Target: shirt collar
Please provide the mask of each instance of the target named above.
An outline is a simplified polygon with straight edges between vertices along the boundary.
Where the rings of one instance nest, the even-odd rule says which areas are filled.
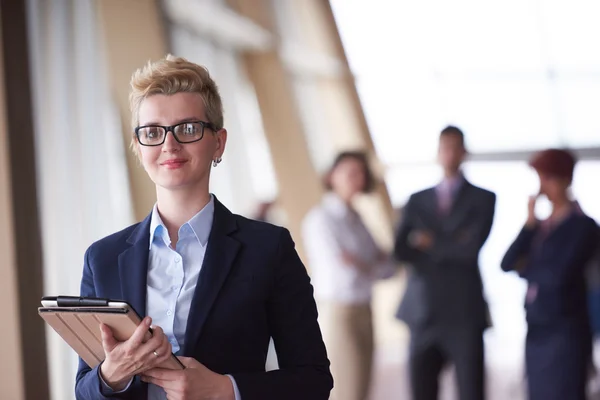
[[[206,247],[211,230],[214,217],[214,198],[211,193],[210,200],[205,207],[196,214],[188,221],[179,228],[179,239],[193,235],[202,246]],[[157,204],[155,204],[152,211],[150,227],[150,241],[149,246],[151,247],[155,237],[161,237],[166,244],[170,245],[171,241],[166,228],[162,220],[158,211]]]
[[[452,193],[456,192],[462,185],[465,182],[465,178],[462,172],[459,172],[457,175],[451,178],[446,177],[442,180],[438,186],[438,189],[443,189],[441,188],[448,190]]]

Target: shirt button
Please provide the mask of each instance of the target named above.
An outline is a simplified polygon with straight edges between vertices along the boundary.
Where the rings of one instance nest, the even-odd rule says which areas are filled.
[[[181,262],[181,258],[180,257],[176,257],[175,260],[176,263],[180,263]]]
[[[178,287],[176,286],[172,286],[172,288],[170,288],[174,291],[177,291]]]
[[[172,311],[170,310],[167,311],[167,316],[171,316],[172,315]]]

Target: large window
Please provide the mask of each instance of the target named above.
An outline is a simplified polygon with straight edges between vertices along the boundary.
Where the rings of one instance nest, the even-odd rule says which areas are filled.
[[[593,0],[564,1],[514,0],[495,2],[464,0],[389,1],[385,0],[330,0],[357,84],[378,152],[385,163],[431,160],[435,147],[436,134],[444,124],[457,124],[468,133],[470,150],[474,152],[495,152],[563,145],[583,147],[600,145],[600,52],[594,50],[600,47],[600,3]]]

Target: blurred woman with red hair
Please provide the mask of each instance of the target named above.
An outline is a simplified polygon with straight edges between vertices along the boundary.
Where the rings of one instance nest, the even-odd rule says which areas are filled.
[[[538,173],[540,184],[539,194],[530,198],[528,217],[525,225],[502,260],[502,268],[506,271],[516,270],[528,283],[525,305],[528,328],[525,353],[529,400],[585,400],[587,374],[592,352],[592,344],[585,277],[585,267],[594,254],[600,235],[596,222],[584,214],[569,193],[576,161],[572,154],[564,150],[550,149],[535,154],[529,164]],[[535,216],[534,210],[537,198],[543,195],[552,203],[551,216],[540,222]]]

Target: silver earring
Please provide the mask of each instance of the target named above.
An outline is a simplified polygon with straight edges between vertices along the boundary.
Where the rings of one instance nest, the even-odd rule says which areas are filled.
[[[214,159],[213,162],[213,167],[217,167],[218,165],[222,160],[223,159],[219,157],[219,158]]]

